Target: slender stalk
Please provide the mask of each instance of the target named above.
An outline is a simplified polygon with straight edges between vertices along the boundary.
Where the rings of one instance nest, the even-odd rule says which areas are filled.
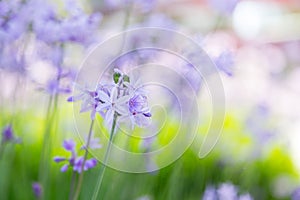
[[[72,174],[70,187],[69,196],[69,200],[72,200],[73,196],[74,188],[75,188],[76,178],[76,172],[74,171],[73,170]]]
[[[117,117],[117,113],[115,113],[114,116],[112,127],[110,134],[109,141],[105,154],[104,160],[102,165],[101,166],[98,181],[96,185],[95,191],[94,191],[93,195],[92,200],[96,200],[98,196],[98,194],[100,190],[102,182],[106,168],[106,166],[108,158],[109,153],[110,153],[112,141],[113,141],[113,137],[116,125]]]
[[[94,122],[94,120],[92,120],[90,126],[87,142],[86,146],[85,147],[85,152],[81,168],[81,173],[80,173],[76,189],[73,199],[73,200],[77,200],[79,196],[82,184],[83,178],[83,173],[84,175],[83,171],[86,159],[87,159],[88,154],[88,150],[89,146],[92,133]]]
[[[4,152],[5,148],[5,144],[1,144],[3,142],[0,142],[0,160],[2,159],[2,156]]]

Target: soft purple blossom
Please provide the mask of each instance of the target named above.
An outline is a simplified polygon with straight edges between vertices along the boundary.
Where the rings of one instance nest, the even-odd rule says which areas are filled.
[[[41,183],[40,185],[38,182],[34,182],[32,185],[32,189],[34,194],[37,199],[41,198],[43,190],[42,189]]]
[[[70,15],[64,18],[60,16],[55,12],[53,7],[52,7],[44,2],[35,6],[40,8],[35,14],[33,25],[34,32],[35,32],[38,39],[47,43],[66,42],[70,42],[79,43],[85,45],[89,45],[92,41],[92,36],[95,32],[103,16],[99,13],[96,13],[89,15],[80,10],[75,12],[70,13]]]
[[[217,190],[217,193],[220,199],[224,199],[233,200],[237,199],[237,193],[238,191],[236,187],[230,183],[225,183],[221,184]]]
[[[86,171],[91,168],[94,168],[97,164],[97,160],[93,158],[91,159],[86,160],[85,163],[84,161],[84,157],[83,156],[79,156],[81,157],[76,158],[74,164],[73,170],[79,172],[77,173],[81,173],[82,171],[82,167],[83,163],[84,162],[84,167],[83,165],[83,170]]]
[[[250,194],[244,194],[240,196],[239,199],[240,200],[253,200],[253,199]]]
[[[151,121],[150,120],[151,114],[148,105],[147,97],[143,95],[139,94],[135,94],[134,96],[130,98],[128,103],[129,105],[130,118],[133,124],[136,124],[141,127],[144,127],[149,125]]]
[[[67,99],[68,102],[82,101],[81,105],[81,109],[80,112],[86,112],[91,111],[91,119],[95,119],[96,109],[101,102],[97,100],[98,92],[97,94],[96,90],[92,90],[85,87],[85,88],[82,87],[78,85],[76,85],[80,92],[78,95],[72,96]]]
[[[119,69],[114,69],[113,81],[115,82],[110,85],[106,84],[98,84],[95,90],[91,90],[77,86],[81,91],[80,95],[73,96],[68,99],[69,102],[72,102],[80,100],[82,101],[81,108],[81,112],[91,111],[91,119],[95,119],[96,112],[100,114],[105,120],[106,125],[110,128],[115,117],[118,116],[122,120],[126,119],[130,119],[132,123],[132,126],[137,125],[141,127],[144,127],[149,125],[151,121],[151,115],[146,93],[140,85],[140,81],[133,76],[129,76],[125,74]]]
[[[214,62],[218,69],[223,72],[229,76],[232,76],[233,74],[233,69],[232,69],[234,65],[234,60],[233,55],[232,53],[228,51],[224,51],[218,56],[214,58],[213,59]]]
[[[300,187],[299,187],[295,190],[294,191],[292,194],[291,199],[294,200],[299,200],[300,198]]]
[[[29,11],[27,6],[26,4],[19,0],[12,0],[8,1],[1,1],[0,4],[0,43],[6,42],[9,43],[19,38],[22,34],[26,32],[29,24],[30,16],[28,11]]]
[[[231,14],[234,10],[236,6],[240,0],[208,0],[208,3],[215,9],[224,14]]]
[[[61,172],[66,172],[70,166],[74,171],[75,171],[81,174],[82,170],[83,161],[84,163],[83,169],[85,171],[89,169],[94,168],[97,164],[97,160],[93,158],[85,160],[85,162],[84,162],[84,158],[83,156],[78,156],[78,154],[76,151],[76,144],[74,140],[70,139],[69,140],[65,140],[64,139],[63,146],[65,150],[71,152],[71,156],[67,158],[65,157],[60,156],[56,156],[52,159],[57,163],[63,162],[67,162],[60,168]],[[96,146],[95,142],[93,143],[94,147]],[[99,145],[96,147],[99,147],[100,144],[96,144]]]
[[[205,190],[202,200],[217,200],[217,196],[216,189],[213,187],[209,187]]]
[[[128,113],[127,112],[124,106],[125,103],[128,102],[129,96],[127,95],[120,97],[118,96],[118,92],[119,92],[118,88],[114,87],[112,90],[110,95],[102,91],[98,91],[98,96],[97,96],[102,103],[96,108],[97,112],[105,112],[105,119],[107,123],[111,123],[114,117],[115,112],[116,112],[121,115],[125,115]]]
[[[89,143],[89,147],[91,149],[98,149],[102,148],[102,145],[100,143],[100,138],[94,137],[94,134],[92,133]],[[87,144],[88,142],[88,135],[85,139],[85,144]],[[81,149],[85,149],[86,148],[85,146],[87,145],[83,145],[81,148]]]
[[[11,141],[14,139],[14,133],[11,125],[8,125],[3,129],[2,134],[2,141],[3,143]]]
[[[65,150],[73,152],[75,149],[76,144],[74,140],[70,139],[69,140],[65,140],[64,139],[63,146],[65,149]]]
[[[238,195],[239,191],[238,192],[238,187],[230,183],[223,183],[216,189],[215,187],[211,186],[207,187],[205,191],[202,199],[205,200],[251,200],[253,199],[250,194],[247,193],[247,194]]]

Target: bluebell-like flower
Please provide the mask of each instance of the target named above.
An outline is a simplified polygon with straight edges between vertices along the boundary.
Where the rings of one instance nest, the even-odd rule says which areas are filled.
[[[18,143],[20,142],[20,139],[15,136],[12,125],[10,124],[9,124],[3,128],[2,133],[2,139],[1,143],[7,143],[11,142]]]
[[[34,194],[37,199],[41,198],[43,190],[42,189],[41,183],[40,185],[38,182],[34,182],[32,185],[32,189]]]
[[[59,156],[55,156],[53,159],[54,161],[58,163],[67,161],[66,162],[61,168],[61,172],[63,172],[67,171],[69,167],[73,167],[73,171],[80,173],[82,172],[82,166],[84,159],[84,157],[82,156],[78,156],[77,152],[76,151],[76,144],[74,140],[70,139],[68,140],[64,140],[63,145],[64,149],[69,152],[71,152],[71,156],[67,158],[65,157]],[[97,160],[93,158],[85,160],[83,168],[84,172],[85,171],[89,169],[94,168],[97,164]],[[101,148],[101,145],[96,143],[100,140],[95,138],[95,139],[90,140],[93,141],[91,145],[88,147],[93,148]],[[82,148],[80,149],[84,149],[86,148]]]

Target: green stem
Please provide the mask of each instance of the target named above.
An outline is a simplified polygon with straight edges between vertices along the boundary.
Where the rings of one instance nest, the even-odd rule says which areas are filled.
[[[83,173],[83,171],[85,162],[88,155],[88,150],[91,137],[94,123],[94,120],[92,120],[90,126],[87,142],[86,146],[85,147],[85,152],[81,168],[81,173],[80,173],[77,185],[75,194],[73,198],[73,200],[77,200],[79,196],[82,184],[83,178],[84,171]]]
[[[69,196],[69,200],[72,200],[73,196],[74,189],[76,181],[76,172],[74,171],[73,170],[72,174],[70,186]]]
[[[3,142],[0,142],[0,160],[1,160],[3,154],[5,149],[5,144],[1,144]]]
[[[110,153],[112,141],[113,141],[113,137],[116,125],[117,117],[117,113],[115,113],[114,116],[112,127],[110,134],[109,141],[105,154],[104,160],[102,165],[101,166],[98,181],[95,190],[93,194],[92,200],[96,200],[98,196],[101,186],[104,175],[105,169],[106,171],[106,166],[108,158],[109,153]]]

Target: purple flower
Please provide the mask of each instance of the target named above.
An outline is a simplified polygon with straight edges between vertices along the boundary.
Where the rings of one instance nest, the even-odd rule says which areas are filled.
[[[244,194],[240,196],[239,199],[240,200],[253,200],[253,199],[250,194]]]
[[[73,170],[78,172],[79,173],[83,172],[82,171],[82,167],[84,159],[82,156],[77,158],[76,157],[76,161],[75,159]],[[89,159],[84,162],[83,170],[86,171],[91,168],[94,168],[97,164],[97,160],[93,158],[91,159]]]
[[[29,23],[30,18],[29,17],[29,11],[27,5],[26,5],[20,1],[16,0],[13,0],[9,1],[1,1],[0,4],[0,43],[7,42],[5,43],[10,43],[15,40],[17,39],[27,30]]]
[[[238,196],[238,187],[230,183],[222,183],[218,188],[218,189],[212,186],[207,187],[205,191],[202,199],[205,200],[251,200],[253,199],[250,194],[246,194]]]
[[[93,136],[94,134],[92,133],[89,144],[89,148],[92,149],[97,149],[102,148],[102,145],[100,143],[100,138],[94,137]],[[85,142],[87,145],[88,136],[85,138]],[[84,144],[81,148],[81,149],[85,149],[86,148]]]
[[[12,141],[14,138],[14,134],[12,128],[12,126],[11,125],[7,125],[3,130],[2,135],[3,136],[2,141],[3,143],[6,142]]]
[[[299,187],[295,190],[294,191],[292,194],[292,195],[291,199],[294,200],[299,200],[300,198],[300,187]]]
[[[102,16],[100,13],[95,13],[91,15],[86,14],[78,7],[74,7],[75,11],[68,9],[69,12],[73,12],[70,14],[72,15],[65,18],[61,18],[54,10],[51,6],[44,3],[35,5],[40,9],[35,12],[33,27],[38,39],[47,43],[52,44],[58,42],[72,42],[87,45],[91,44],[93,36],[91,37],[98,27],[99,22],[100,23]]]
[[[214,62],[219,70],[223,72],[229,76],[232,76],[233,74],[233,70],[232,68],[234,64],[234,60],[233,55],[232,53],[228,51],[225,51],[220,54],[220,55],[213,59]]]
[[[74,141],[71,139],[67,140],[64,140],[63,145],[64,148],[68,151],[73,152],[75,149],[76,144],[75,141]]]
[[[217,190],[217,193],[219,197],[219,199],[224,199],[233,200],[237,199],[237,192],[238,192],[236,187],[230,183],[224,183],[222,184],[221,184]]]
[[[206,189],[205,191],[202,199],[205,200],[215,200],[219,199],[217,197],[216,189],[215,188],[210,186],[211,187],[206,188]]]
[[[144,95],[139,94],[135,94],[132,98],[130,98],[128,103],[129,107],[130,117],[132,124],[135,124],[141,127],[144,127],[149,125],[151,121],[150,120],[151,114],[148,105],[147,97]]]
[[[239,1],[240,0],[208,0],[209,4],[214,8],[220,12],[224,14],[231,14],[234,10],[236,6]]]
[[[80,112],[84,112],[91,111],[91,119],[95,119],[96,109],[97,108],[99,103],[102,103],[97,99],[98,93],[96,90],[92,90],[85,88],[81,87],[78,85],[76,85],[80,92],[79,94],[71,97],[69,97],[67,101],[72,102],[78,101],[80,100],[82,101],[81,108]]]
[[[129,96],[127,95],[119,97],[118,94],[118,89],[117,87],[113,87],[110,95],[102,91],[98,91],[98,96],[97,96],[102,103],[97,106],[96,111],[99,112],[104,112],[105,114],[105,120],[108,124],[112,122],[114,117],[115,112],[121,115],[125,115],[128,113],[125,107],[124,106],[127,101],[128,103]]]
[[[83,172],[81,171],[83,162],[84,164],[83,169],[85,171],[96,166],[97,162],[97,160],[93,158],[87,160],[84,162],[84,161],[84,157],[82,156],[78,156],[78,155],[75,148],[76,146],[76,144],[74,140],[70,139],[68,140],[64,140],[63,145],[64,149],[67,151],[71,152],[71,156],[68,158],[60,156],[55,156],[53,159],[54,161],[58,163],[63,162],[67,162],[61,168],[61,172],[65,172],[67,171],[69,167],[73,168],[73,171],[77,171],[79,173]],[[95,146],[96,144],[91,144]],[[101,144],[97,144],[99,146]]]
[[[32,185],[32,189],[35,196],[35,197],[39,199],[40,197],[41,199],[42,193],[42,187],[38,182],[34,182]]]

